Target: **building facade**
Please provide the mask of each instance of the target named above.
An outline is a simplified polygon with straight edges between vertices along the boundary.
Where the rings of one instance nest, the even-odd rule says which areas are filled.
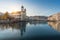
[[[42,20],[46,21],[48,17],[46,16],[31,16],[30,15],[29,20]]]
[[[26,18],[26,8],[25,10],[24,6],[21,6],[21,11],[12,12],[12,14],[11,12],[12,16],[16,19],[25,20]]]
[[[60,21],[60,13],[58,13],[53,15],[52,15],[48,17],[48,20],[51,20]]]

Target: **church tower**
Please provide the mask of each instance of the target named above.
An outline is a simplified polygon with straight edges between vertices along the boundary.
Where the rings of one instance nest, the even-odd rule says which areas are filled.
[[[21,11],[24,11],[24,6],[22,4],[21,9]]]
[[[26,18],[26,10],[23,5],[22,7],[21,5],[21,20],[25,20]]]

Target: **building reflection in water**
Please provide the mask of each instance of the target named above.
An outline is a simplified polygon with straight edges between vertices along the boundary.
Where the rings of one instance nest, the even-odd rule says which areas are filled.
[[[5,30],[11,28],[12,32],[13,32],[14,29],[19,30],[20,30],[21,36],[22,36],[25,31],[26,33],[26,22],[18,22],[20,23],[16,23],[6,24],[0,24],[0,31],[3,30]]]
[[[42,21],[31,21],[28,23],[36,25],[37,24],[46,24],[48,22]]]
[[[21,22],[20,24],[19,22],[19,26],[21,23],[21,29],[20,27],[21,33],[21,37],[25,31],[26,33],[26,26],[27,22]]]
[[[60,32],[60,22],[48,22],[48,25],[56,30]]]

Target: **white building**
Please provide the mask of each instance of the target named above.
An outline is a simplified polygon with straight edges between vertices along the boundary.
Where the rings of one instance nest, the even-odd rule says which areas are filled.
[[[13,13],[11,13],[13,17],[17,19],[24,20],[26,19],[26,10],[23,5],[22,7],[21,5],[21,11],[11,12]]]

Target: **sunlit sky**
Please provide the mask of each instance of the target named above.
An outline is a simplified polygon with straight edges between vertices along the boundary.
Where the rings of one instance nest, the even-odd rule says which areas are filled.
[[[10,12],[15,11],[19,11],[21,9],[21,5],[25,5],[24,6],[27,10],[27,15],[30,16],[35,16],[36,15],[41,16],[39,15],[44,16],[49,16],[55,13],[56,13],[60,12],[60,0],[0,0],[0,12],[6,12],[6,11]]]

